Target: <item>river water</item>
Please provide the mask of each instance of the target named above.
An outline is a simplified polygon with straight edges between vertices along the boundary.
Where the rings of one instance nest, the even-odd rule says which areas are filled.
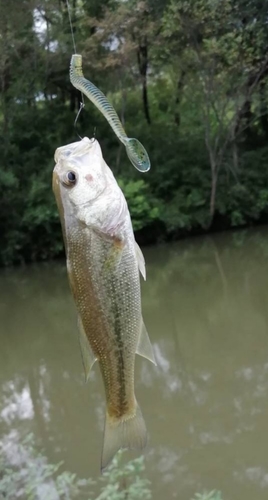
[[[196,491],[220,489],[224,500],[267,500],[268,496],[268,230],[264,228],[188,240],[144,249],[147,266],[147,282],[142,285],[144,319],[153,345],[158,367],[138,357],[136,365],[136,392],[149,431],[149,443],[145,453],[146,476],[152,482],[153,500],[172,499],[189,500]],[[50,462],[65,461],[65,468],[83,477],[98,477],[102,443],[104,414],[104,395],[98,367],[94,367],[90,381],[85,386],[76,327],[76,315],[68,285],[64,262],[55,262],[0,271],[0,442],[11,454],[13,445],[31,431]]]

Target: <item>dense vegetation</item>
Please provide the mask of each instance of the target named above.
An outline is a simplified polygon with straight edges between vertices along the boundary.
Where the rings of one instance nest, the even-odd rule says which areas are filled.
[[[144,243],[196,232],[247,225],[268,220],[268,100],[267,87],[268,61],[267,0],[69,0],[78,52],[84,55],[84,74],[103,90],[115,106],[130,136],[139,138],[149,152],[152,167],[148,175],[135,172],[109,126],[89,101],[79,118],[78,130],[81,135],[92,136],[95,131],[107,162],[113,170],[128,200],[137,236]],[[1,237],[0,264],[49,258],[62,254],[62,241],[59,220],[51,188],[54,150],[59,146],[78,139],[73,125],[81,96],[70,84],[68,74],[69,61],[73,50],[66,0],[10,0],[0,4],[0,78],[1,92],[0,115],[0,231]]]

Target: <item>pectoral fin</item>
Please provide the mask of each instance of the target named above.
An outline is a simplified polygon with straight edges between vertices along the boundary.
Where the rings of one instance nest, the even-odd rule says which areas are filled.
[[[135,242],[136,258],[137,256],[138,266],[140,271],[144,279],[145,281],[146,279],[146,275],[145,260],[142,252],[137,242]]]
[[[148,333],[144,324],[143,319],[142,322],[142,326],[140,336],[138,342],[136,353],[152,362],[155,366],[156,364],[155,358],[153,350],[149,337]]]
[[[85,381],[87,382],[89,378],[89,375],[90,371],[94,364],[97,359],[93,352],[91,348],[87,337],[80,317],[78,317],[79,339],[80,345],[83,364],[85,372]]]

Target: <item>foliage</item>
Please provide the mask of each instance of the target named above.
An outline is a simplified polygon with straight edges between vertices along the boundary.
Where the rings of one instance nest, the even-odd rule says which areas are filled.
[[[79,479],[76,474],[66,471],[60,472],[64,463],[48,464],[44,455],[35,449],[33,436],[29,434],[18,448],[17,454],[20,458],[20,463],[15,466],[8,465],[7,460],[1,457],[0,466],[0,499],[14,500],[19,497],[25,500],[71,500],[76,498],[88,500],[118,500],[127,498],[131,500],[149,500],[151,496],[149,481],[141,477],[144,470],[144,460],[142,456],[122,465],[122,452],[118,453],[109,467],[103,475],[97,482],[90,479]],[[99,494],[90,490],[100,490]]]
[[[131,213],[133,227],[134,231],[142,228],[145,226],[147,226],[154,221],[159,218],[159,208],[157,205],[157,201],[150,192],[149,186],[143,179],[135,181],[133,180],[126,181],[123,179],[119,179],[118,183],[123,191],[127,201],[129,209]]]
[[[189,0],[188,2],[182,1],[171,1],[166,13],[164,25],[165,40],[172,38],[171,49],[180,51],[181,63],[188,82],[194,77],[196,92],[199,97],[199,108],[201,116],[204,139],[210,163],[211,173],[210,214],[212,221],[214,216],[216,207],[216,196],[219,173],[227,154],[228,149],[233,150],[233,158],[231,162],[237,167],[237,144],[243,131],[249,129],[251,124],[251,108],[254,104],[255,93],[268,71],[268,59],[264,57],[266,40],[264,24],[259,25],[259,32],[254,25],[257,19],[240,18],[245,14],[239,2],[227,0],[219,2],[210,2],[202,0]],[[258,110],[253,118],[258,118]],[[256,39],[253,48],[252,38]]]
[[[268,180],[268,106],[268,72],[266,15],[268,2],[259,0],[212,1],[208,0],[95,0],[91,2],[76,0],[70,2],[77,51],[83,53],[84,73],[107,94],[125,125],[128,135],[140,139],[149,153],[152,167],[149,173],[143,176],[135,172],[105,119],[88,100],[78,120],[79,135],[92,136],[95,130],[107,163],[112,169],[127,198],[135,230],[144,243],[199,232],[268,222]],[[0,228],[1,238],[0,265],[52,258],[63,254],[62,235],[57,211],[51,188],[54,150],[59,146],[78,139],[73,124],[81,97],[69,82],[68,71],[70,56],[73,51],[66,0],[22,0],[11,0],[0,5],[0,195],[1,199]]]
[[[124,465],[122,465],[122,452],[118,452],[114,458],[112,463],[104,473],[100,480],[106,484],[101,489],[101,493],[97,496],[96,500],[122,500],[126,499],[133,500],[151,500],[150,482],[147,480],[140,477],[141,474],[144,470],[144,457],[142,456],[131,461]]]
[[[66,471],[59,473],[59,469],[62,468],[63,462],[56,464],[48,464],[45,456],[41,453],[35,450],[33,435],[28,435],[26,439],[18,446],[17,454],[20,458],[20,462],[15,466],[9,465],[6,459],[2,455],[0,465],[0,498],[11,500],[18,498],[23,498],[24,500],[47,499],[56,500],[62,498],[68,499],[81,498],[81,494],[93,482],[90,480],[80,480],[76,475]]]

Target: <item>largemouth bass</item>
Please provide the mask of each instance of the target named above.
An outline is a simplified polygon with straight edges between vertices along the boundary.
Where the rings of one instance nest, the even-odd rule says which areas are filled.
[[[146,427],[134,394],[134,372],[135,354],[137,353],[155,363],[152,347],[142,319],[139,270],[145,279],[145,265],[142,253],[135,241],[130,216],[125,198],[110,169],[104,161],[98,140],[85,138],[80,141],[58,148],[55,153],[55,166],[53,174],[53,188],[59,210],[66,252],[68,277],[78,313],[78,322],[82,357],[87,380],[94,362],[98,360],[105,388],[107,406],[101,466],[102,470],[107,466],[114,455],[121,448],[131,448],[142,449],[146,443]]]

